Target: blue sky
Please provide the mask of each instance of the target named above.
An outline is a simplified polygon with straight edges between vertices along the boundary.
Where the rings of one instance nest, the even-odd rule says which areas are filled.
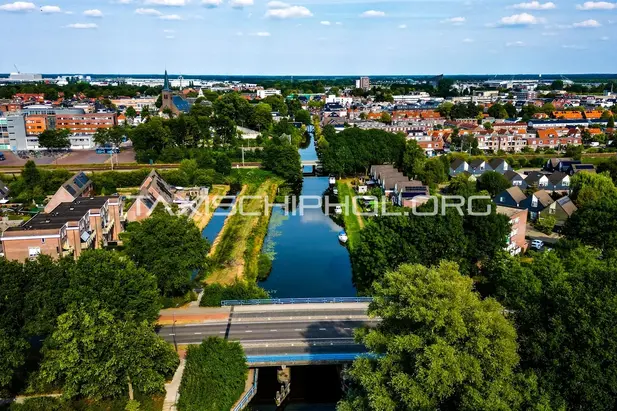
[[[1,53],[0,72],[14,71],[13,63],[23,72],[57,73],[161,73],[166,67],[170,73],[194,74],[329,75],[533,73],[614,73],[617,61],[614,45],[617,38],[617,3],[568,0],[543,1],[471,0],[309,0],[291,2],[256,0],[33,0],[0,0],[0,37],[5,39]]]

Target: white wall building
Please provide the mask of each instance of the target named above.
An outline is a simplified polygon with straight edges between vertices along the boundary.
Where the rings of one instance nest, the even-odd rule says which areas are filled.
[[[267,89],[263,90],[257,90],[256,93],[258,98],[262,99],[270,96],[277,95],[281,95],[281,90],[273,89]]]

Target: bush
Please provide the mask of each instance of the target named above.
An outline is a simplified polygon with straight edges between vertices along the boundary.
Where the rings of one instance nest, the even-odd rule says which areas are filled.
[[[556,224],[556,218],[551,215],[547,215],[549,216],[539,218],[536,222],[535,224],[535,228],[536,228],[543,233],[548,235],[551,234]]]
[[[243,393],[248,371],[246,360],[242,347],[238,342],[231,342],[215,337],[210,337],[198,346],[189,346],[186,357],[186,367],[182,379],[179,391],[180,395],[177,407],[179,411],[212,411],[229,410]]]
[[[272,268],[272,258],[267,254],[260,254],[258,262],[258,273],[257,277],[258,281],[265,281],[268,277],[271,272]]]
[[[218,284],[212,284],[205,287],[203,296],[200,302],[200,306],[205,307],[213,307],[220,306],[222,300],[239,300],[262,299],[270,298],[268,292],[258,286],[254,283],[248,283],[240,281],[236,281],[233,285],[225,286]]]

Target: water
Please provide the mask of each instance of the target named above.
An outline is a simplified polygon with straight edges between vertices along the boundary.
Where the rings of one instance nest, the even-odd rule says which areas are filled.
[[[234,200],[228,199],[223,199],[213,215],[207,225],[202,232],[202,237],[208,240],[211,245],[212,245],[218,236],[223,227],[229,211],[233,205]]]
[[[352,283],[352,273],[348,250],[338,242],[338,234],[342,229],[323,213],[321,208],[304,210],[303,216],[298,213],[285,216],[282,207],[274,208],[264,246],[264,251],[274,253],[273,267],[268,279],[258,285],[269,291],[273,297],[280,298],[309,297],[341,297],[356,296],[356,291]],[[301,194],[305,196],[321,196],[328,186],[328,177],[305,177]],[[308,148],[299,150],[303,160],[316,159],[314,144],[309,144]],[[305,202],[317,206],[317,199]]]

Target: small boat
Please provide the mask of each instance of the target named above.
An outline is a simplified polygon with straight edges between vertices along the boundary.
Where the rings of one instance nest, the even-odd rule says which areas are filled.
[[[335,185],[336,183],[336,178],[334,176],[330,176],[329,179],[329,185]]]
[[[348,237],[345,231],[341,231],[338,235],[338,238],[340,242],[344,244],[347,243],[348,239]]]

